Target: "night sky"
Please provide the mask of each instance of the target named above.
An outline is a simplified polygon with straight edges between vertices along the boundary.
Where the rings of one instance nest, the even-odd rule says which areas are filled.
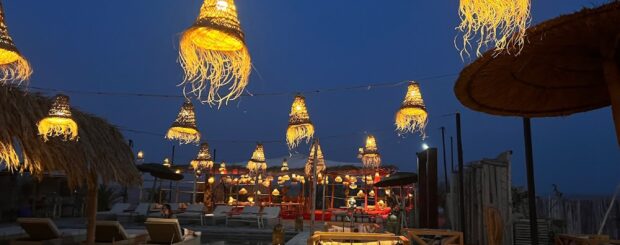
[[[513,150],[513,185],[525,185],[522,119],[512,117],[498,117],[472,111],[460,105],[452,91],[458,73],[470,60],[462,61],[454,46],[455,28],[458,24],[457,0],[412,1],[408,0],[236,0],[239,14],[255,67],[247,91],[253,93],[287,92],[287,95],[245,97],[219,109],[196,103],[198,123],[204,139],[217,149],[217,161],[236,162],[248,159],[257,141],[264,141],[267,158],[283,156],[289,153],[284,141],[288,115],[294,92],[411,80],[419,81],[430,116],[427,144],[441,147],[440,126],[447,127],[447,141],[455,135],[454,116],[443,116],[460,110],[463,122],[464,157],[466,162],[496,155],[505,150]],[[181,89],[175,86],[182,80],[182,71],[177,61],[179,34],[195,20],[202,0],[117,0],[95,1],[72,0],[58,1],[8,0],[4,2],[9,31],[21,52],[30,60],[35,71],[29,86],[56,89],[181,95]],[[610,109],[606,108],[563,118],[532,120],[537,191],[542,194],[551,192],[551,184],[557,184],[562,192],[573,194],[611,194],[620,180],[620,152],[615,138]],[[365,131],[377,137],[384,164],[394,164],[406,171],[416,171],[415,152],[421,150],[422,140],[417,135],[399,136],[394,132],[393,117],[403,98],[406,86],[399,86],[306,94],[309,111],[327,159],[356,163],[357,148],[363,144]],[[173,143],[162,138],[178,111],[183,99],[122,96],[102,96],[67,92],[74,107],[93,113],[120,127],[157,133],[156,135],[123,131],[126,138],[135,141],[135,150],[144,149],[147,162],[160,162],[171,154]],[[545,0],[532,2],[532,23],[600,4],[605,1]],[[176,146],[175,164],[186,164],[197,152],[195,145]],[[306,153],[309,146],[301,145],[298,150]],[[281,162],[269,162],[271,167]]]

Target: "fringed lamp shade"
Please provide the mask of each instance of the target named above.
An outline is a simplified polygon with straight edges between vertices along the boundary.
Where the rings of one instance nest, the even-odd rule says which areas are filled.
[[[255,150],[252,155],[251,159],[248,161],[247,168],[250,172],[255,173],[266,170],[267,165],[266,164],[265,156],[264,152],[264,148],[262,144],[258,143]]]
[[[208,95],[205,101],[211,104],[216,103],[220,104],[239,97],[247,85],[251,69],[251,59],[245,43],[245,38],[238,19],[236,6],[234,0],[205,0],[200,10],[200,14],[194,24],[183,33],[180,39],[180,62],[185,72],[185,78],[183,84],[190,87],[190,91],[198,95],[202,100],[204,91],[208,88]],[[218,91],[225,87],[228,93],[223,95]]]
[[[307,175],[309,179],[312,179],[313,175],[312,168],[314,159],[315,151],[315,144],[317,144],[317,159],[316,168],[317,176],[320,174],[324,174],[325,170],[326,170],[326,166],[323,154],[320,146],[321,145],[316,142],[312,144],[309,156],[305,166],[305,171],[306,177]]]
[[[13,83],[20,83],[29,79],[32,73],[32,70],[28,62],[17,49],[10,35],[9,35],[5,20],[4,10],[1,1],[0,3],[0,84]]]
[[[459,13],[461,22],[457,29],[462,33],[457,43],[457,47],[460,51],[462,56],[469,56],[471,47],[475,49],[476,56],[481,56],[483,49],[491,45],[495,45],[495,51],[519,54],[525,42],[525,32],[530,20],[530,0],[460,0]]]
[[[284,172],[289,171],[288,163],[286,158],[284,159],[283,160],[281,170],[282,171]]]
[[[314,126],[310,120],[309,116],[305,102],[305,98],[300,95],[296,95],[291,107],[291,111],[289,115],[289,122],[286,136],[289,149],[295,148],[302,140],[306,140],[306,144],[314,135]]]
[[[165,137],[170,140],[178,140],[181,144],[198,143],[200,140],[201,135],[197,128],[194,107],[192,103],[188,100],[184,102],[176,119],[172,124]]]
[[[375,137],[372,135],[368,135],[366,140],[366,144],[363,150],[362,157],[362,162],[364,167],[367,168],[378,168],[381,163],[381,157],[378,151],[378,147],[377,146]]]
[[[55,97],[47,116],[38,122],[38,131],[45,141],[49,141],[49,137],[60,137],[64,140],[77,140],[78,136],[78,125],[72,118],[69,102],[69,97],[65,95],[60,94]]]
[[[200,148],[196,158],[190,162],[191,165],[193,169],[199,169],[211,170],[213,166],[214,163],[211,155],[210,152],[208,143],[201,143]]]
[[[427,124],[428,119],[428,115],[420,90],[419,84],[415,82],[409,82],[408,89],[405,98],[400,108],[397,112],[395,116],[395,123],[397,131],[401,133],[418,132],[422,135],[424,135],[424,130]]]

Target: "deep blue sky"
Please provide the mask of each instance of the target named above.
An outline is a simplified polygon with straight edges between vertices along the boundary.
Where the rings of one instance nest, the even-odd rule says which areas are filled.
[[[438,128],[446,125],[448,136],[454,135],[453,118],[441,116],[459,110],[463,115],[464,155],[466,162],[486,157],[492,157],[505,150],[514,150],[513,181],[515,185],[524,185],[523,138],[521,118],[498,117],[471,111],[458,103],[452,90],[456,75],[433,80],[420,79],[430,76],[458,73],[468,61],[463,62],[452,45],[458,23],[456,0],[426,1],[396,0],[237,0],[239,13],[256,70],[252,75],[248,91],[256,93],[305,90],[401,81],[415,79],[422,84],[422,91],[431,116],[427,131],[429,144],[439,146],[442,141]],[[19,48],[31,62],[35,71],[30,86],[63,89],[157,93],[178,95],[182,92],[176,85],[181,81],[182,72],[177,60],[178,35],[194,21],[201,4],[201,0],[117,0],[95,1],[72,0],[62,1],[6,0],[4,5],[10,32]],[[555,182],[563,192],[578,194],[610,194],[620,180],[620,157],[609,108],[562,118],[533,120],[534,147],[537,188],[540,193],[548,193]],[[364,131],[375,133],[385,164],[395,164],[407,171],[415,170],[414,152],[420,150],[421,140],[416,136],[400,137],[393,132],[393,116],[405,92],[405,86],[389,88],[307,95],[307,103],[319,137],[342,135],[323,139],[322,146],[327,158],[342,161],[355,161],[357,147],[364,143]],[[256,140],[283,140],[292,96],[245,97],[219,110],[205,105],[197,105],[197,114],[202,135],[217,151],[217,159],[233,162],[249,159]],[[95,96],[69,93],[73,106],[106,118],[112,123],[129,128],[164,133],[177,114],[182,99]],[[533,23],[597,4],[603,1],[546,0],[532,2]],[[159,161],[170,154],[172,143],[157,136],[124,132],[126,137],[135,141],[137,149],[144,149],[148,161]],[[177,146],[176,163],[185,163],[195,155],[197,146]],[[268,159],[289,153],[284,143],[270,143],[265,146]],[[307,151],[304,144],[299,151]]]

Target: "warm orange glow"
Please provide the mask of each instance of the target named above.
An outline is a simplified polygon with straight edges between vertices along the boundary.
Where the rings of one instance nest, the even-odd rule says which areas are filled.
[[[396,130],[401,133],[418,132],[424,137],[424,130],[428,121],[428,114],[420,90],[419,84],[415,82],[409,82],[408,89],[405,98],[395,116],[395,120]]]

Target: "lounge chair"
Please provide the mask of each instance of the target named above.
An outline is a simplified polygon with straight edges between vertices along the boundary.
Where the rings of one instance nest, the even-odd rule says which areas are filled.
[[[20,245],[41,244],[49,244],[53,245],[58,244],[77,244],[85,238],[85,232],[77,230],[66,230],[60,231],[51,219],[47,218],[18,218],[17,221],[23,230],[28,234],[28,238],[22,238],[11,241],[10,244]]]
[[[143,216],[147,216],[150,208],[150,203],[139,203],[133,211],[125,212],[117,214],[116,213],[117,218],[123,217],[127,217],[132,222],[134,217]]]
[[[274,221],[279,219],[280,218],[280,214],[281,208],[279,207],[264,207],[260,215],[261,222],[260,222],[262,227],[264,227],[266,223],[267,224],[275,224],[275,222],[271,222],[269,221]]]
[[[135,244],[144,243],[148,237],[147,232],[141,231],[127,232],[123,227],[118,221],[96,221],[95,238],[96,244]]]
[[[234,221],[241,222],[252,223],[256,222],[258,227],[262,227],[260,217],[261,213],[259,213],[260,209],[260,207],[256,206],[247,206],[245,207],[244,207],[240,214],[226,216],[226,224],[227,226],[229,222]]]
[[[125,212],[131,205],[132,204],[126,203],[115,203],[109,211],[103,211],[97,212],[97,218],[100,219],[105,219],[114,218],[119,214],[121,214]]]
[[[147,244],[179,244],[188,245],[193,244],[200,245],[200,232],[194,232],[190,234],[183,235],[180,225],[177,219],[148,218],[145,223],[149,236]]]
[[[230,214],[232,210],[232,206],[220,205],[221,206],[216,206],[212,214],[205,214],[206,218],[211,220],[211,225],[216,225],[219,220],[223,220],[225,221]]]
[[[316,231],[307,241],[307,245],[316,245],[321,244],[330,245],[345,244],[368,245],[395,245],[399,244],[403,245],[407,245],[411,244],[409,240],[403,236],[397,236],[393,234],[389,233],[380,234],[374,233],[362,233],[340,232],[326,232]]]
[[[195,219],[200,220],[201,225],[204,225],[204,216],[205,218],[204,209],[204,204],[199,203],[201,204],[192,204],[187,207],[183,213],[180,213],[176,215],[178,219],[183,220],[190,220],[192,219],[197,220]]]

